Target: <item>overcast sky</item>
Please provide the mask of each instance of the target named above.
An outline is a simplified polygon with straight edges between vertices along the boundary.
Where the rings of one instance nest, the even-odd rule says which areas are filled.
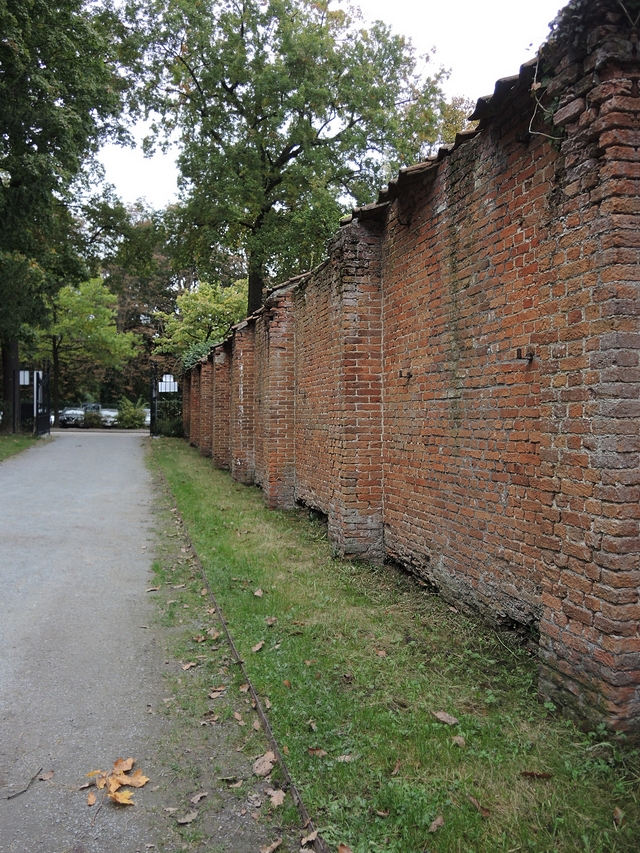
[[[517,73],[521,64],[532,57],[549,32],[549,24],[563,5],[562,0],[454,0],[359,0],[355,0],[368,20],[381,19],[390,25],[394,31],[409,37],[420,54],[426,53],[435,47],[435,56],[431,61],[434,70],[442,66],[452,71],[445,89],[449,95],[461,95],[473,99],[492,93],[496,79]],[[108,146],[104,150],[101,159],[106,168],[107,180],[114,184],[119,195],[128,204],[143,196],[155,208],[162,208],[175,197],[176,185],[175,155],[156,155],[151,159],[144,158],[141,151]]]

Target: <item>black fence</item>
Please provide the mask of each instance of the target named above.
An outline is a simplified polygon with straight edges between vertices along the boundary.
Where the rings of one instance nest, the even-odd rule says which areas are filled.
[[[159,367],[152,362],[150,374],[150,435],[158,435],[173,436],[178,437],[183,435],[182,408],[182,389],[172,375],[159,375]]]

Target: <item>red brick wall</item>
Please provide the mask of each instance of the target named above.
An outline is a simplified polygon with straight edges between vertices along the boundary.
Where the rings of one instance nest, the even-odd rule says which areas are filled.
[[[640,321],[640,64],[628,19],[614,0],[571,4],[536,65],[523,66],[519,77],[498,82],[494,96],[478,103],[479,128],[431,161],[406,170],[381,193],[378,204],[358,211],[334,238],[326,264],[271,294],[263,310],[238,327],[228,344],[229,413],[214,381],[214,423],[228,423],[231,467],[236,480],[261,483],[270,506],[290,506],[294,500],[327,513],[329,534],[339,551],[372,559],[395,558],[435,585],[450,602],[496,621],[540,629],[540,693],[576,716],[602,720],[620,730],[640,727]],[[191,373],[191,441],[197,416],[198,369]]]

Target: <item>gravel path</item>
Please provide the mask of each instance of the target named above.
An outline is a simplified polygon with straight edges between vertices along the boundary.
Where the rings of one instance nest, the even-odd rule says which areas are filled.
[[[154,753],[167,723],[148,709],[161,701],[163,654],[152,627],[152,607],[145,592],[149,582],[153,547],[151,478],[144,464],[145,438],[141,433],[69,432],[61,433],[0,464],[0,725],[0,852],[5,853],[121,853],[159,849],[153,826],[154,797],[153,780],[161,772]],[[135,808],[106,804],[91,827],[97,807],[87,808],[86,793],[77,791],[86,773],[96,768],[109,769],[116,758],[132,756],[152,782],[134,795]],[[55,772],[49,781],[34,780],[26,792],[9,800],[6,796],[23,788],[39,769]]]

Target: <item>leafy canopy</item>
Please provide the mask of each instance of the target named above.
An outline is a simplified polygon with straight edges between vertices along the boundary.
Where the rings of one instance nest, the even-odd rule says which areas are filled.
[[[59,238],[63,223],[69,232],[67,197],[73,180],[104,137],[115,133],[127,83],[118,64],[126,38],[115,13],[109,6],[75,0],[1,0],[0,5],[0,229],[0,302],[12,306],[3,319],[0,334],[4,341],[17,336],[21,323],[41,322],[46,316],[46,297],[51,295],[64,279],[81,277],[78,259],[68,241]]]
[[[281,279],[309,268],[322,257],[325,241],[333,233],[346,204],[370,202],[388,170],[419,157],[425,146],[436,140],[442,95],[439,85],[442,73],[429,77],[420,74],[412,45],[379,22],[364,30],[354,12],[349,13],[324,0],[133,0],[128,11],[146,45],[144,84],[138,94],[148,109],[160,116],[157,129],[180,135],[180,165],[186,217],[199,235],[199,262],[206,266],[220,244],[245,254],[249,276],[249,310],[259,307],[263,282],[271,276]]]

